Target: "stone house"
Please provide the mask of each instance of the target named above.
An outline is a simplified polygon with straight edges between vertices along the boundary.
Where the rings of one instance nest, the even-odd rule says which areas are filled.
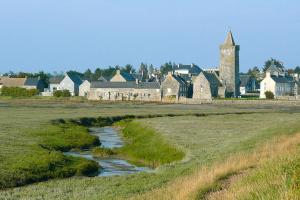
[[[93,100],[97,100],[120,101],[157,101],[161,101],[161,97],[160,84],[156,82],[145,82],[141,83],[131,82],[102,82],[98,81],[96,82],[92,82],[90,87],[90,91],[88,99]]]
[[[2,86],[9,87],[18,87],[28,89],[36,89],[40,91],[38,92],[43,92],[45,87],[45,83],[38,77],[34,77],[16,78],[12,78],[7,76],[3,76],[1,77],[0,78],[0,88],[4,87]]]
[[[81,78],[78,75],[70,73],[66,73],[64,77],[57,77],[50,79],[49,89],[52,94],[56,91],[59,90],[68,90],[72,96],[78,96],[79,92],[79,87],[82,83],[83,82]]]
[[[136,80],[136,79],[132,74],[124,72],[122,72],[119,70],[118,69],[116,73],[110,80],[110,82],[135,82]]]
[[[79,87],[79,96],[86,97],[88,97],[90,92],[91,83],[87,80],[85,80]]]
[[[178,75],[172,74],[172,72],[169,72],[165,79],[162,83],[161,85],[162,95],[163,98],[173,98],[177,100],[181,97],[187,97],[188,87],[188,83],[182,78]]]
[[[256,78],[250,75],[241,75],[239,76],[240,80],[240,94],[243,95],[244,95],[249,92],[257,91],[258,87],[259,89],[259,84],[256,79]]]
[[[219,93],[219,87],[222,87],[222,85],[217,76],[215,73],[210,73],[203,71],[196,77],[196,78],[193,85],[193,99],[211,100],[212,98],[217,97],[218,97]]]

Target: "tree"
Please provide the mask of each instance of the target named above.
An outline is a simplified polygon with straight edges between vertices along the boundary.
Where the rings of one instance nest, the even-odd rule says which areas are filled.
[[[256,66],[251,69],[252,68],[250,68],[247,73],[247,74],[252,76],[253,77],[258,78],[260,73],[260,71],[258,67]]]
[[[140,74],[142,75],[142,81],[145,81],[148,77],[148,69],[147,65],[142,62],[140,66],[139,73]]]
[[[265,71],[273,64],[277,67],[283,69],[284,67],[283,62],[280,61],[273,58],[272,58],[268,60],[267,60],[264,65],[263,70],[263,72],[267,72]]]
[[[160,67],[160,71],[162,75],[166,75],[169,71],[172,71],[173,67],[172,63],[170,62],[168,63],[166,63]]]
[[[83,78],[87,80],[91,81],[93,77],[93,74],[90,69],[87,69],[83,74]]]
[[[135,70],[132,65],[128,64],[126,65],[124,65],[126,66],[122,68],[121,71],[129,73],[134,73],[135,71]]]
[[[294,69],[294,73],[296,73],[300,74],[300,67],[298,66]]]
[[[151,63],[148,68],[149,79],[151,77],[154,72],[154,67]]]

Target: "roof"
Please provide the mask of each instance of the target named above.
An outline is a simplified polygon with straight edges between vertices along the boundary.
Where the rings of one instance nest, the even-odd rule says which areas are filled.
[[[110,80],[111,78],[110,77],[100,76],[98,79],[98,81],[106,82]]]
[[[211,83],[221,84],[221,83],[217,77],[215,73],[211,73],[205,72],[203,70],[202,74],[203,73],[207,80]]]
[[[293,82],[293,78],[288,76],[271,76],[272,79],[277,83],[289,83]]]
[[[251,75],[239,75],[240,79],[240,85],[241,87],[245,87],[247,85],[251,78]]]
[[[83,80],[82,82],[82,79],[76,74],[71,73],[73,74],[70,73],[65,74],[69,76],[69,77],[74,83],[79,85],[82,84]]]
[[[40,79],[36,77],[32,78],[34,77],[30,77],[25,79],[27,80],[25,81],[24,85],[29,86],[37,86],[40,80]]]
[[[12,78],[7,76],[3,76],[1,77],[0,78],[0,84],[4,86],[11,87],[17,87],[24,86],[26,79],[27,78]]]
[[[120,75],[127,81],[135,81],[136,79],[132,74],[125,72],[120,72]]]
[[[91,88],[124,88],[141,89],[160,89],[160,84],[156,82],[144,82],[136,84],[136,82],[104,82],[96,81],[91,83]]]
[[[231,31],[229,31],[226,38],[224,45],[228,45],[235,46],[235,42]]]
[[[175,80],[181,84],[185,84],[186,86],[187,83],[183,78],[177,75],[175,75],[173,74],[172,76]]]
[[[57,77],[52,77],[49,79],[49,83],[52,84],[58,84],[65,78],[62,76],[55,76]]]
[[[194,64],[188,65],[184,65],[180,64],[174,67],[173,68],[174,71],[179,70],[189,70],[190,75],[191,74],[195,74],[198,75],[202,70],[201,68]]]

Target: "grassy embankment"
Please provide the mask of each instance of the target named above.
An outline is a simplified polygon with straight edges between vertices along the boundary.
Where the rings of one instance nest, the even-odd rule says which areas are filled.
[[[28,184],[39,181],[43,181],[52,178],[58,178],[69,177],[75,175],[89,175],[99,169],[98,164],[94,162],[79,158],[75,158],[63,155],[62,151],[67,151],[73,148],[81,149],[90,147],[99,143],[98,138],[89,134],[87,129],[83,127],[69,123],[59,125],[49,124],[38,130],[32,130],[28,133],[24,134],[29,135],[38,142],[34,144],[25,144],[25,149],[23,144],[18,151],[13,157],[9,157],[6,159],[1,160],[0,183],[0,188],[19,186]]]
[[[42,142],[42,137],[37,137],[31,134],[37,130],[43,131],[50,120],[58,118],[78,118],[86,116],[94,117],[101,116],[121,115],[125,113],[137,115],[176,113],[212,113],[246,111],[265,111],[263,113],[235,115],[196,117],[191,116],[154,118],[150,119],[134,119],[144,127],[151,127],[165,139],[170,145],[179,146],[187,155],[187,159],[181,162],[160,166],[156,173],[144,174],[136,174],[124,177],[92,178],[87,177],[53,180],[23,187],[0,191],[0,199],[18,199],[22,198],[29,199],[110,199],[134,197],[140,197],[139,195],[148,191],[156,191],[159,198],[167,197],[169,185],[177,183],[178,188],[170,191],[175,195],[184,189],[191,192],[191,185],[185,186],[182,181],[185,177],[190,177],[203,168],[214,170],[215,163],[220,164],[238,152],[246,152],[251,151],[273,137],[287,134],[291,137],[299,128],[299,107],[287,106],[272,106],[266,105],[250,106],[209,106],[205,105],[199,106],[169,105],[120,105],[70,104],[52,103],[45,105],[45,102],[20,101],[16,100],[11,106],[0,102],[0,140],[5,142],[0,142],[0,173],[5,167],[10,167],[21,159],[27,159],[29,154],[35,154],[35,147]],[[197,195],[201,189],[198,184],[192,192]],[[16,155],[19,159],[9,163]],[[37,151],[42,152],[43,148],[38,147]],[[151,194],[145,198],[156,197]],[[194,180],[201,180],[196,175]],[[42,155],[47,156],[48,150]],[[214,177],[213,181],[219,182]]]
[[[176,197],[183,197],[180,199],[188,199],[196,196],[202,193],[205,195],[211,190],[220,189],[214,185],[219,183],[219,179],[229,176],[235,172],[242,165],[237,156],[242,155],[241,158],[246,158],[246,155],[253,153],[255,149],[260,147],[267,141],[275,136],[287,135],[291,137],[300,129],[299,124],[300,116],[296,108],[294,114],[290,111],[286,114],[287,109],[284,108],[282,113],[263,113],[234,115],[214,115],[203,117],[188,116],[174,117],[166,117],[147,119],[134,119],[145,127],[153,127],[156,132],[161,133],[163,138],[171,144],[178,146],[187,153],[187,158],[182,162],[164,165],[159,167],[156,173],[144,173],[121,177],[98,178],[75,178],[49,181],[20,188],[0,192],[0,196],[10,199],[20,196],[31,199],[38,199],[41,195],[45,199],[51,199],[55,198],[66,199],[121,199],[130,197],[134,198],[151,199],[176,199]],[[229,157],[232,157],[231,161],[227,162]],[[210,181],[212,182],[202,182],[204,180]],[[236,158],[238,163],[233,162]]]

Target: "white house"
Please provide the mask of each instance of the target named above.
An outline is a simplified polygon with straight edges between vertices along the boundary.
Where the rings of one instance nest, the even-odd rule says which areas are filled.
[[[49,89],[51,93],[52,93],[58,90],[68,90],[71,94],[73,96],[77,96],[79,93],[79,87],[82,83],[82,82],[81,78],[77,75],[76,74],[66,73],[64,77],[57,77],[50,79]]]
[[[271,75],[271,72],[269,71],[266,72],[266,77],[261,81],[260,86],[260,98],[266,98],[265,93],[267,91],[269,91],[273,93],[275,97],[276,98],[282,96],[290,96],[294,95],[294,85],[295,83],[292,77],[286,76],[279,76],[281,75],[275,76],[277,75]]]
[[[86,97],[88,97],[90,92],[91,83],[87,80],[85,80],[79,87],[79,96]]]

